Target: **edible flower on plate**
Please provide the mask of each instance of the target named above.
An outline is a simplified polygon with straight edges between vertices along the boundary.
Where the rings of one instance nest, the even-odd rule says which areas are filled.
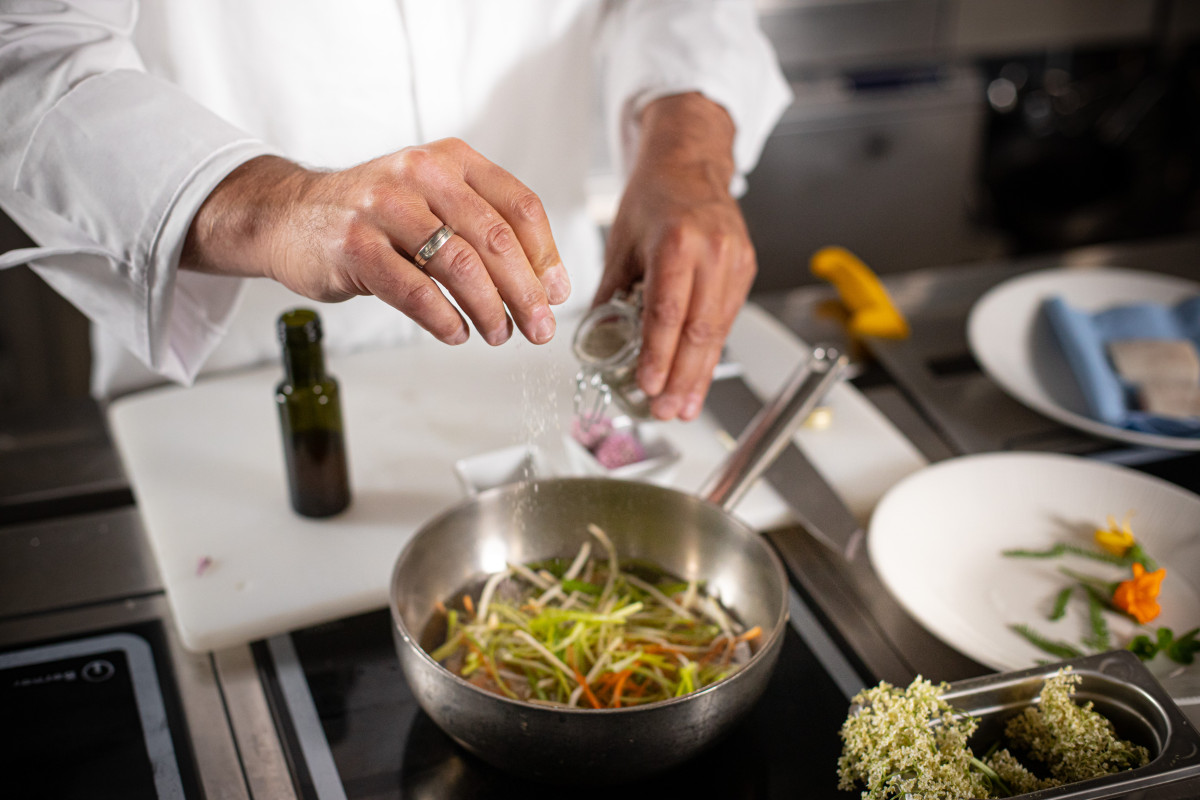
[[[1094,534],[1094,538],[1097,545],[1107,552],[1119,557],[1124,557],[1135,543],[1135,539],[1131,530],[1128,515],[1120,525],[1115,520],[1110,514],[1107,528],[1098,528]]]
[[[1132,568],[1133,578],[1120,582],[1113,594],[1113,605],[1134,617],[1141,624],[1145,624],[1153,620],[1162,612],[1157,599],[1161,590],[1161,584],[1166,575],[1165,567],[1149,573],[1141,563],[1133,563]]]

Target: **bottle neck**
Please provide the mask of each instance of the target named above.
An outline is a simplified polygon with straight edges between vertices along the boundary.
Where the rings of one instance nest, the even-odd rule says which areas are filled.
[[[322,346],[320,340],[300,343],[288,343],[283,352],[283,362],[288,382],[293,385],[309,385],[324,381],[326,376]]]

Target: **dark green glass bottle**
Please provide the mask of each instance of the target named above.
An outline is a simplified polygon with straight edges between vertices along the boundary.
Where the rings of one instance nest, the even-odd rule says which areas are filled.
[[[325,371],[320,318],[312,309],[298,308],[283,313],[278,320],[278,332],[282,346],[285,376],[276,389],[276,400],[279,410],[291,505],[297,513],[310,517],[326,517],[342,511],[350,503],[350,489],[338,382]]]

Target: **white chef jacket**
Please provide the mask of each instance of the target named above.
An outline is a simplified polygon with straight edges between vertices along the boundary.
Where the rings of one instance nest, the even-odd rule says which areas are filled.
[[[0,206],[38,245],[0,256],[0,267],[25,262],[93,321],[93,394],[110,396],[167,379],[189,384],[201,372],[256,364],[279,357],[273,322],[283,308],[316,304],[268,280],[214,276],[176,269],[191,218],[213,187],[236,166],[261,154],[276,153],[313,167],[342,168],[417,143],[457,135],[540,195],[580,304],[589,300],[601,267],[601,244],[586,210],[585,181],[606,136],[614,164],[626,165],[637,141],[633,118],[646,102],[666,94],[698,90],[728,109],[736,124],[735,158],[740,182],[790,98],[770,46],[760,32],[751,0],[449,0],[146,0],[23,0],[0,5]],[[327,349],[336,352],[423,337],[416,324],[374,297],[320,306]]]

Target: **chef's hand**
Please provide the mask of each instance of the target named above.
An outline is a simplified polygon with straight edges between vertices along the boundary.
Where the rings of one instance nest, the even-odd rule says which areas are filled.
[[[281,158],[264,155],[236,168],[208,197],[190,226],[180,266],[216,274],[268,277],[311,299],[335,303],[357,295],[374,295],[406,314],[443,342],[458,345],[469,338],[467,322],[434,282],[443,285],[487,342],[496,346],[511,337],[513,321],[529,341],[540,344],[550,340],[556,329],[550,305],[565,302],[571,288],[539,197],[519,181],[458,139],[448,139],[409,148],[342,171],[313,171]],[[421,269],[408,259],[445,223],[456,232]]]
[[[700,412],[727,335],[748,294],[757,269],[755,254],[738,204],[728,191],[734,168],[732,152],[734,125],[726,110],[697,93],[665,97],[646,106],[641,117],[638,154],[609,236],[605,271],[596,298],[596,303],[644,278],[643,342],[637,373],[638,385],[652,398],[651,411],[656,418],[693,420]]]

